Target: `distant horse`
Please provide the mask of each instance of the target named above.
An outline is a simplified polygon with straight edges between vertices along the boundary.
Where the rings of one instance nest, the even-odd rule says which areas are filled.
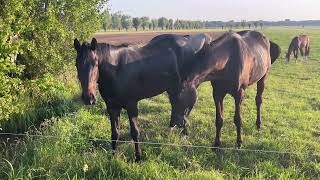
[[[297,36],[293,38],[289,46],[288,51],[286,55],[286,63],[288,63],[289,62],[291,53],[293,52],[294,58],[295,58],[295,62],[297,62],[298,56],[298,51],[300,50],[301,55],[303,59],[307,59],[308,55],[309,57],[310,47],[310,40],[308,36],[306,35],[300,35],[299,37]]]
[[[135,143],[135,151],[136,161],[141,160],[141,150],[139,146],[138,111],[137,105],[139,100],[155,96],[167,91],[172,107],[170,127],[176,126],[185,127],[186,121],[186,117],[189,113],[188,109],[192,109],[194,102],[185,102],[188,106],[184,110],[176,108],[177,93],[181,88],[181,77],[180,72],[186,62],[201,49],[204,44],[210,40],[207,36],[202,34],[186,37],[169,34],[164,34],[154,38],[146,45],[140,48],[130,47],[124,45],[116,46],[105,43],[98,43],[94,37],[90,43],[85,43],[81,44],[76,38],[74,41],[74,47],[77,52],[76,65],[78,73],[78,77],[81,83],[82,91],[82,99],[86,105],[94,105],[96,100],[95,95],[97,84],[101,95],[107,106],[107,111],[110,117],[112,134],[112,149],[116,151],[117,142],[119,138],[119,122],[120,112],[123,108],[127,110],[130,123],[131,136]],[[181,116],[177,116],[176,110],[185,112]]]
[[[197,97],[196,89],[202,82],[211,81],[213,88],[213,96],[216,108],[216,135],[214,147],[219,147],[221,144],[220,138],[223,121],[223,100],[227,93],[232,95],[235,100],[235,113],[234,120],[237,130],[237,146],[240,147],[242,142],[241,137],[241,105],[243,101],[244,92],[247,87],[257,82],[257,93],[256,97],[257,115],[256,124],[258,129],[260,128],[261,120],[260,110],[262,102],[262,95],[264,90],[266,77],[271,65],[280,55],[280,47],[276,44],[270,41],[261,33],[254,31],[243,31],[236,33],[227,33],[216,40],[205,46],[196,55],[194,61],[189,61],[190,64],[185,66],[185,79],[183,79],[183,85],[178,97],[182,99],[177,105],[180,109],[184,109],[189,105],[184,102],[194,102]],[[182,111],[177,113],[183,114]]]

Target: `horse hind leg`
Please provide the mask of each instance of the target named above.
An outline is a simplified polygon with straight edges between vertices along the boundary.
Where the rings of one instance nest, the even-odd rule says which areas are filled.
[[[244,93],[244,89],[241,88],[235,95],[234,93],[235,105],[235,109],[234,122],[236,126],[237,132],[237,147],[240,148],[242,143],[241,132],[242,121],[241,112],[241,106],[243,101]]]
[[[305,49],[305,60],[308,60],[309,52],[309,46],[306,46]]]
[[[261,105],[263,100],[262,97],[264,91],[265,85],[265,80],[266,74],[264,77],[257,82],[257,92],[255,100],[256,102],[257,113],[256,122],[256,126],[258,130],[261,128]]]

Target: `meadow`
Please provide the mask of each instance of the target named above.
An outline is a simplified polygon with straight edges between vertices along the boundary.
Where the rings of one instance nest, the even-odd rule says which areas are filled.
[[[189,118],[190,135],[185,141],[181,141],[179,128],[169,132],[170,106],[166,93],[140,102],[139,107],[139,124],[141,131],[141,140],[145,142],[157,142],[165,145],[142,144],[143,160],[138,163],[134,163],[134,143],[120,143],[117,151],[114,156],[108,141],[103,141],[110,139],[111,133],[109,120],[105,113],[106,106],[100,97],[96,106],[90,107],[83,106],[79,97],[80,88],[77,82],[76,75],[72,73],[62,80],[72,91],[66,96],[67,100],[60,105],[62,109],[59,115],[45,116],[41,124],[33,128],[29,128],[28,134],[38,135],[4,141],[0,146],[0,179],[320,179],[320,29],[314,28],[307,29],[267,28],[262,30],[269,38],[281,46],[282,52],[280,57],[273,65],[267,78],[262,109],[262,129],[258,131],[255,125],[256,112],[255,101],[256,86],[252,86],[247,89],[242,111],[243,123],[242,129],[243,149],[274,151],[278,152],[264,152],[225,150],[215,153],[209,147],[198,148],[178,146],[169,146],[165,144],[212,146],[215,135],[215,111],[210,83],[203,83],[198,90],[198,101]],[[311,53],[309,59],[304,62],[300,56],[298,63],[291,60],[289,64],[284,64],[284,56],[292,37],[303,32],[309,34],[311,41]],[[222,148],[235,148],[236,140],[236,130],[233,122],[234,108],[233,98],[226,96],[225,104],[224,124],[222,130]],[[121,113],[121,140],[130,141],[129,126],[126,111]]]

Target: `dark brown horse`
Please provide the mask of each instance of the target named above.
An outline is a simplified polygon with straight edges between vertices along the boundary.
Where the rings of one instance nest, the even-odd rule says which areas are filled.
[[[257,115],[256,124],[258,129],[260,128],[261,120],[260,110],[262,102],[262,95],[264,90],[266,77],[271,65],[280,55],[280,49],[278,45],[270,41],[261,33],[254,31],[242,31],[237,33],[227,33],[203,48],[196,56],[194,61],[190,61],[189,65],[184,67],[190,67],[184,69],[185,77],[183,80],[183,87],[178,97],[181,101],[176,105],[182,110],[188,106],[184,102],[194,102],[197,96],[196,89],[202,82],[211,81],[213,88],[213,96],[216,108],[216,135],[214,147],[218,147],[222,144],[220,140],[221,134],[221,130],[223,122],[223,100],[227,93],[232,95],[235,100],[235,112],[234,121],[237,131],[237,146],[240,147],[242,142],[241,137],[241,105],[243,100],[245,88],[257,82],[257,93],[256,97]]]
[[[308,36],[303,34],[302,35],[294,37],[291,42],[289,46],[288,51],[286,54],[286,63],[288,63],[289,62],[291,53],[293,53],[295,60],[295,62],[297,62],[298,56],[298,51],[300,50],[301,55],[303,60],[307,59],[308,55],[309,57],[310,47],[310,40]]]
[[[81,83],[82,91],[82,98],[85,104],[89,105],[94,104],[96,100],[95,95],[97,84],[101,95],[107,106],[107,111],[110,117],[112,134],[112,147],[115,151],[119,137],[119,119],[121,109],[126,109],[129,117],[131,133],[131,137],[135,142],[135,153],[137,162],[141,157],[141,151],[139,146],[138,109],[137,105],[139,100],[155,96],[167,91],[172,106],[172,110],[170,126],[172,127],[176,125],[180,127],[185,127],[186,121],[186,117],[195,102],[184,101],[186,108],[183,110],[176,108],[177,95],[181,87],[181,77],[180,72],[184,65],[201,49],[203,45],[209,41],[208,36],[202,34],[188,37],[179,36],[179,35],[166,34],[155,37],[146,46],[139,48],[124,46],[115,46],[105,43],[97,43],[97,39],[93,38],[91,44],[87,43],[81,44],[76,38],[73,45],[77,52],[76,66],[78,73],[78,77]],[[183,111],[183,114],[177,114],[176,111]],[[187,134],[187,132],[182,133]]]

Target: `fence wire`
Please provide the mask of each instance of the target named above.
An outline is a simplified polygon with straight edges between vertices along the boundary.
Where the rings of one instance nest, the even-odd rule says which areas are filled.
[[[131,144],[134,143],[142,144],[156,146],[170,146],[177,147],[196,148],[213,149],[217,150],[228,151],[249,152],[263,153],[284,154],[301,155],[316,156],[320,157],[320,153],[305,153],[286,151],[266,150],[255,149],[237,148],[219,147],[215,147],[203,145],[199,145],[179,144],[170,143],[152,142],[142,141],[136,142],[132,141],[120,140],[113,140],[97,138],[92,138],[72,137],[65,137],[59,136],[45,135],[29,134],[9,133],[0,133],[1,136],[10,136],[31,137],[40,137],[45,138],[62,139],[67,138],[75,140],[79,140],[94,141],[108,142],[110,143],[114,141],[121,143]]]

